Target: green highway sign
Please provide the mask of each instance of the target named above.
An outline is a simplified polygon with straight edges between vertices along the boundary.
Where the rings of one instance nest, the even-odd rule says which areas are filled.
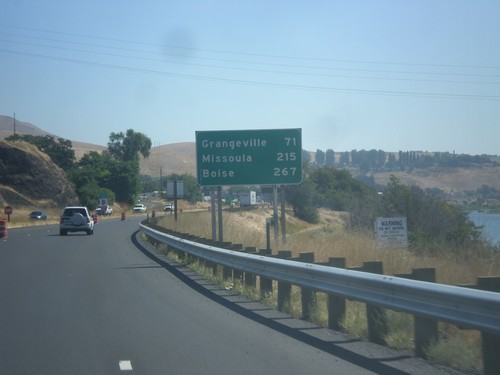
[[[302,180],[302,148],[301,129],[293,129],[253,130],[223,131],[196,131],[196,153],[198,182],[202,186],[250,185],[276,185],[299,184]]]

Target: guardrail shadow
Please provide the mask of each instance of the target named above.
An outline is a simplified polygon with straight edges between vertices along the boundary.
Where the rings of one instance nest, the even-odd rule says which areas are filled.
[[[184,265],[169,260],[150,245],[139,239],[138,234],[142,231],[138,230],[131,235],[131,242],[147,257],[160,265],[192,289],[222,306],[235,312],[262,325],[302,342],[326,353],[330,354],[359,367],[378,374],[399,375],[414,373],[415,368],[409,372],[393,367],[385,363],[394,363],[401,360],[412,359],[422,363],[417,359],[408,354],[403,353],[355,338],[348,335],[317,326],[313,324],[290,316],[272,309],[257,302],[250,301],[245,298],[203,278]],[[378,356],[372,354],[371,358],[341,345],[352,346],[358,344],[366,349],[379,347]],[[403,363],[398,367],[405,367]]]

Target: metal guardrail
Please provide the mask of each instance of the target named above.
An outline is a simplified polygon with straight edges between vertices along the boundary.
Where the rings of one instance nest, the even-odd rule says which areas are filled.
[[[141,230],[149,236],[162,243],[200,258],[242,271],[318,291],[336,295],[378,306],[451,323],[463,327],[475,329],[495,335],[500,336],[500,294],[496,293],[453,286],[406,279],[392,276],[372,274],[363,272],[275,258],[229,250],[202,244],[171,235],[140,224]]]

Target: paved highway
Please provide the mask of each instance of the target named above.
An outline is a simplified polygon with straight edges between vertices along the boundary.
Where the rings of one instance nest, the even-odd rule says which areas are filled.
[[[256,303],[251,303],[207,282],[183,267],[156,256],[137,234],[139,217],[129,217],[124,221],[115,219],[99,221],[92,236],[77,233],[59,237],[58,225],[45,225],[9,230],[8,238],[0,241],[0,374],[148,374],[347,374],[352,375],[378,373],[387,374],[450,374],[415,358],[326,330],[276,312]]]

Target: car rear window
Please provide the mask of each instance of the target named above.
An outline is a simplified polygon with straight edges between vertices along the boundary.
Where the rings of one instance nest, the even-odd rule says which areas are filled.
[[[84,209],[80,208],[73,208],[69,209],[65,209],[63,216],[73,216],[74,214],[79,213],[83,215],[83,216],[87,216],[87,215]]]

